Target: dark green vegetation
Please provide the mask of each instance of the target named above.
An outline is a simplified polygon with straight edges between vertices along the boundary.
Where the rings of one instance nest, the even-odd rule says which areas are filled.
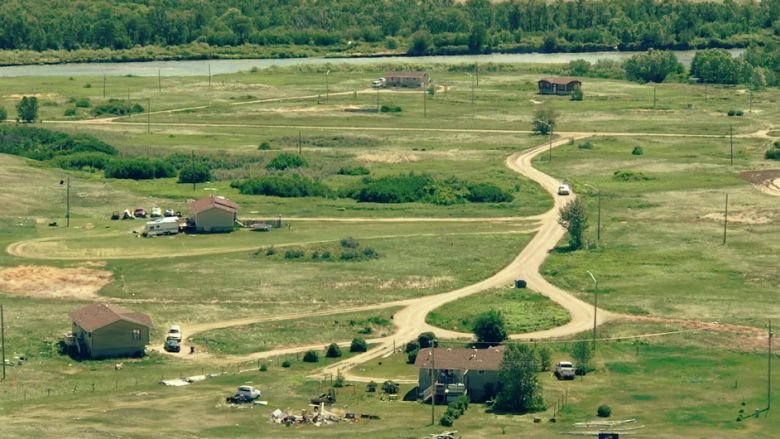
[[[145,112],[144,108],[140,105],[136,103],[136,104],[127,103],[123,100],[117,99],[109,99],[108,103],[94,107],[90,112],[91,115],[96,117],[104,115],[114,115],[118,116],[135,114]],[[77,102],[77,107],[79,106]]]
[[[238,189],[241,194],[252,195],[260,195],[295,198],[306,197],[325,197],[330,193],[330,189],[323,184],[309,177],[302,176],[298,174],[280,174],[261,177],[257,177],[246,180],[232,182],[230,186],[233,188]]]
[[[208,181],[212,178],[209,169],[205,166],[200,164],[198,165],[192,165],[186,166],[180,170],[178,183],[200,183]]]
[[[501,2],[479,1],[428,6],[409,1],[394,2],[377,7],[364,1],[323,5],[296,2],[281,4],[257,0],[236,4],[227,0],[219,0],[207,3],[153,1],[142,4],[125,0],[117,0],[107,3],[88,2],[79,5],[55,0],[19,0],[5,3],[0,11],[0,50],[48,51],[44,59],[49,62],[96,59],[137,60],[226,56],[257,56],[258,51],[268,57],[304,56],[317,53],[317,49],[348,54],[351,49],[376,52],[399,49],[415,54],[452,54],[501,52],[560,52],[606,50],[635,50],[672,48],[739,47],[755,40],[765,44],[774,40],[780,16],[773,2],[751,3],[643,2],[620,0],[579,2],[572,5],[565,3]],[[107,54],[94,50],[106,48],[119,51]],[[307,51],[295,50],[295,46],[307,46]],[[166,50],[170,46],[184,46]]]
[[[398,203],[423,202],[446,206],[468,202],[477,203],[506,203],[514,201],[514,196],[489,183],[481,183],[473,185],[459,180],[454,176],[440,181],[435,179],[430,175],[415,175],[411,173],[407,176],[390,176],[373,179],[369,177],[364,178],[361,182],[351,187],[343,189],[339,195],[346,198],[352,198],[360,202],[387,203],[393,204]]]
[[[506,325],[505,320],[500,311],[492,310],[484,312],[476,317],[472,326],[472,329],[479,343],[500,343],[507,339]]]
[[[138,180],[164,178],[168,178],[176,176],[175,168],[170,164],[161,160],[142,158],[136,159],[116,159],[109,162],[105,170],[105,174],[107,178],[129,179]]]
[[[537,377],[538,367],[537,355],[533,346],[529,344],[508,344],[506,348],[499,367],[499,382],[501,388],[497,395],[495,406],[501,411],[506,412],[525,413],[531,411],[540,411],[545,408],[541,385]]]

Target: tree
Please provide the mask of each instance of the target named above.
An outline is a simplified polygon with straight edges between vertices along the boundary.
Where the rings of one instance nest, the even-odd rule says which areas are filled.
[[[549,370],[551,366],[551,360],[552,352],[550,348],[545,345],[537,350],[537,352],[539,359],[540,370],[545,371]]]
[[[302,157],[298,155],[286,153],[281,153],[275,157],[265,166],[267,169],[280,170],[293,169],[303,167],[308,167],[308,162]]]
[[[366,341],[360,338],[355,338],[352,342],[350,348],[350,352],[366,352],[367,350],[367,345]]]
[[[6,107],[0,107],[0,123],[4,122],[7,118],[7,112],[5,108]]]
[[[416,350],[419,350],[420,346],[419,342],[413,341],[410,342],[406,344],[405,352],[408,353],[412,352]]]
[[[696,53],[691,65],[690,76],[699,78],[703,81],[708,83],[729,84],[735,84],[744,83],[750,81],[753,70],[751,65],[740,59],[736,59],[727,51],[723,49],[706,49]]]
[[[542,408],[543,404],[541,393],[542,389],[536,375],[536,362],[533,348],[527,344],[510,344],[506,348],[499,367],[499,382],[501,389],[497,396],[495,406],[502,411],[511,412],[527,412]]]
[[[591,63],[583,59],[575,60],[569,62],[568,68],[570,72],[573,76],[581,76],[579,77],[586,76],[590,71]]]
[[[311,350],[306,352],[303,358],[304,363],[305,362],[314,363],[318,362],[319,358],[318,354],[313,350]]]
[[[570,238],[570,245],[575,249],[581,248],[584,242],[584,233],[588,227],[588,217],[585,200],[581,197],[577,197],[559,210],[559,215],[558,222],[562,227],[566,228]]]
[[[326,353],[326,357],[331,358],[338,358],[342,356],[342,352],[340,348],[336,343],[332,343],[328,348]]]
[[[420,348],[426,348],[431,347],[432,344],[434,344],[435,336],[432,332],[425,332],[427,333],[422,333],[418,338],[418,342],[420,346]]]
[[[602,405],[598,407],[597,412],[598,417],[610,417],[611,415],[611,409],[608,405]]]
[[[552,133],[555,127],[556,122],[560,114],[550,104],[545,104],[534,111],[532,123],[532,131],[541,135],[546,135]]]
[[[584,96],[584,92],[582,90],[581,85],[577,84],[574,88],[571,95],[571,100],[574,101],[582,101]]]
[[[499,343],[507,339],[507,335],[505,322],[500,312],[495,310],[490,310],[478,316],[473,323],[472,329],[480,343]]]
[[[626,73],[629,79],[642,81],[659,83],[663,82],[669,74],[682,73],[684,69],[683,65],[679,62],[673,51],[659,51],[651,49],[646,52],[637,54],[626,61],[625,66]]]
[[[583,339],[574,343],[572,349],[572,356],[575,361],[577,371],[583,374],[587,372],[588,366],[593,354],[591,341]]]
[[[427,92],[431,98],[434,98],[435,92],[435,87],[432,85],[428,87]]]
[[[472,53],[476,53],[480,52],[487,39],[487,30],[484,24],[479,22],[472,25],[471,33],[469,39],[469,47]]]
[[[179,183],[201,183],[209,181],[211,177],[209,169],[205,166],[201,165],[191,165],[183,167],[179,174]]]
[[[416,362],[417,357],[419,353],[419,349],[417,349],[412,351],[408,352],[407,359],[407,363],[412,364]]]
[[[29,98],[25,96],[16,106],[17,112],[17,122],[22,121],[29,123],[33,123],[38,117],[38,103],[37,98],[33,96]]]
[[[391,394],[397,394],[399,389],[399,384],[396,383],[392,381],[385,381],[382,386],[382,390],[384,393]]]
[[[377,383],[373,381],[371,381],[371,382],[367,384],[367,392],[371,393],[375,392],[377,387]]]
[[[427,52],[430,45],[430,34],[426,31],[421,30],[416,32],[412,35],[412,45],[408,52],[411,55],[425,55]]]
[[[766,75],[765,77],[764,70],[760,67],[755,67],[753,70],[751,81],[754,90],[758,91],[767,85]]]

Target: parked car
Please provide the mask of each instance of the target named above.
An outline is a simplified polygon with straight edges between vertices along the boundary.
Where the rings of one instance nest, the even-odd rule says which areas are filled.
[[[385,78],[381,78],[372,82],[372,87],[375,88],[379,88],[384,87],[386,82]]]
[[[174,212],[171,208],[165,210],[164,215],[166,217],[172,217],[174,216]]]
[[[235,395],[231,397],[226,398],[227,403],[236,403],[249,402],[258,399],[261,395],[260,391],[250,386],[239,386]]]
[[[571,362],[562,361],[557,363],[555,367],[555,375],[559,380],[564,379],[575,379],[575,370]]]
[[[181,342],[178,340],[172,338],[168,338],[165,343],[164,347],[166,351],[171,352],[180,352],[181,348]]]
[[[558,189],[558,195],[568,195],[570,194],[570,190],[568,185],[562,184],[564,185],[560,185]]]
[[[133,215],[136,218],[144,218],[146,217],[146,213],[144,209],[139,207],[140,208],[136,208]]]
[[[153,207],[151,211],[150,217],[162,217],[161,210],[159,207]]]
[[[174,325],[170,327],[167,337],[168,340],[172,339],[176,340],[180,342],[182,339],[182,334],[181,329],[179,325]]]

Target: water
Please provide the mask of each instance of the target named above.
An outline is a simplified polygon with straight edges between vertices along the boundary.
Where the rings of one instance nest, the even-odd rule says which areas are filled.
[[[206,76],[211,65],[211,75],[235,73],[248,70],[254,67],[262,68],[274,66],[290,66],[308,64],[344,63],[357,65],[377,63],[390,63],[403,62],[424,64],[435,63],[449,64],[482,63],[515,63],[538,64],[565,63],[578,59],[584,59],[592,63],[601,59],[622,61],[639,52],[590,52],[588,53],[520,54],[501,54],[454,56],[408,57],[352,58],[318,58],[272,59],[218,60],[173,61],[67,64],[0,67],[0,76],[16,77],[21,76],[123,76],[127,75],[142,76],[155,76],[159,73],[163,76]],[[686,67],[690,66],[696,51],[674,51],[678,58]],[[729,51],[734,57],[740,55],[745,49],[733,49]]]

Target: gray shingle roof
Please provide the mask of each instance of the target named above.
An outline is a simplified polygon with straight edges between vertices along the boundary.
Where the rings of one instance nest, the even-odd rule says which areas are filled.
[[[431,368],[432,364],[437,369],[478,370],[498,370],[505,349],[504,345],[485,349],[445,348],[436,348],[433,356],[430,355],[431,348],[420,349],[415,362],[415,368]]]

